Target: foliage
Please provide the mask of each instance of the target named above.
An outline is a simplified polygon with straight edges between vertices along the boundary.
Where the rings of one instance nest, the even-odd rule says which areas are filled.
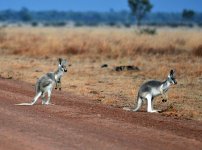
[[[28,9],[26,8],[22,8],[19,12],[20,17],[23,22],[27,22],[31,21],[32,18],[30,13]]]
[[[152,7],[153,7],[149,0],[128,0],[128,3],[133,15],[135,16],[137,23],[137,25],[140,25],[141,20],[144,18],[147,13],[151,11]]]
[[[193,10],[190,10],[184,9],[182,13],[182,15],[183,19],[190,20],[194,17],[195,13]]]

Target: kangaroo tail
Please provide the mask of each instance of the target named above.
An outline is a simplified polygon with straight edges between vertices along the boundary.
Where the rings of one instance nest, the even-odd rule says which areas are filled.
[[[37,93],[37,94],[32,101],[33,102],[28,103],[24,103],[16,104],[14,105],[26,106],[30,106],[34,105],[40,96],[41,96],[42,92],[41,92]]]
[[[137,103],[135,108],[133,109],[132,109],[128,107],[124,107],[123,110],[130,111],[138,111],[142,105],[142,101],[143,102],[140,96],[138,94],[137,99]]]
[[[123,107],[123,110],[129,111],[133,110],[128,107]]]
[[[142,99],[138,96],[136,107],[131,111],[138,111],[142,105]]]
[[[19,103],[21,104],[16,104],[14,105],[23,106],[32,106],[34,104],[32,103]]]

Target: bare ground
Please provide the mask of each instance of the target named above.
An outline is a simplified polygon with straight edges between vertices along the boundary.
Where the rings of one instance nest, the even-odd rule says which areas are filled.
[[[54,149],[106,149],[117,149],[146,149],[154,150],[161,149],[169,149],[198,150],[202,149],[202,122],[182,119],[175,117],[168,117],[157,114],[151,114],[143,112],[129,112],[125,111],[120,108],[115,108],[96,103],[88,98],[75,95],[71,93],[56,91],[53,92],[52,101],[56,105],[46,106],[42,106],[39,101],[35,106],[14,106],[15,103],[26,102],[30,102],[34,95],[34,87],[30,84],[24,82],[0,78],[0,99],[1,103],[0,108],[0,149],[4,150],[7,149],[12,150],[47,149],[49,150]]]

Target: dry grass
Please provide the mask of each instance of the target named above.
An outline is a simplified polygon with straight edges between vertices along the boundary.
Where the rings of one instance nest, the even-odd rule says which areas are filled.
[[[116,107],[133,106],[135,101],[139,86],[144,82],[150,79],[155,79],[164,80],[170,69],[175,69],[177,73],[177,77],[178,85],[172,87],[168,93],[170,100],[166,103],[161,103],[161,97],[158,97],[155,102],[155,107],[168,110],[162,115],[173,116],[202,120],[202,61],[200,57],[194,57],[193,53],[194,49],[202,44],[202,34],[200,29],[159,29],[158,34],[153,36],[145,35],[139,35],[135,33],[134,29],[93,28],[34,28],[26,27],[24,28],[8,28],[3,30],[3,36],[0,36],[0,52],[4,53],[0,57],[0,76],[22,80],[34,84],[37,78],[48,71],[52,71],[56,68],[57,62],[57,56],[66,57],[72,65],[69,69],[68,74],[64,76],[62,83],[63,90],[73,92],[80,95],[88,96],[98,102]],[[116,72],[111,69],[116,65],[133,65],[138,66],[141,70],[137,72]],[[105,63],[109,64],[109,68],[100,69],[100,65]]]
[[[197,29],[194,30],[180,29],[171,30],[167,29],[159,29],[157,35],[150,36],[148,35],[140,35],[135,32],[135,29],[99,28],[44,28],[37,28],[25,27],[23,28],[10,28],[2,29],[0,39],[0,48],[5,49],[10,49],[9,53],[15,54],[19,54],[35,56],[40,55],[47,56],[45,55],[66,54],[86,54],[90,55],[97,54],[105,55],[109,57],[114,57],[133,56],[140,53],[165,54],[169,54],[184,53],[193,49],[201,44],[202,34],[201,30]]]

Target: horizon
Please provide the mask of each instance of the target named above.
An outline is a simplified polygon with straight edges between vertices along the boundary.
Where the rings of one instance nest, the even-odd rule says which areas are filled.
[[[75,0],[68,0],[68,2],[65,0],[60,0],[60,4],[54,0],[43,0],[40,2],[38,2],[34,0],[22,0],[18,1],[14,0],[8,0],[6,1],[0,2],[0,10],[5,10],[9,9],[16,10],[18,11],[24,7],[32,11],[46,11],[50,10],[63,11],[88,12],[86,11],[106,12],[111,10],[118,11],[127,10],[125,11],[130,11],[129,7],[128,6],[127,0],[116,0],[116,2],[111,0],[104,0],[97,2],[99,1],[93,0],[85,0],[85,3],[83,3],[81,8],[79,4],[80,4],[84,1],[80,0],[77,0],[75,3]],[[200,0],[191,0],[193,1],[187,0],[183,0],[183,4],[181,0],[166,0],[162,1],[158,0],[151,0],[152,5],[153,3],[153,8],[151,12],[181,12],[185,9],[190,9],[195,11],[196,12],[202,12],[202,10],[200,6],[202,6],[202,1]],[[48,3],[49,5],[46,4]]]

